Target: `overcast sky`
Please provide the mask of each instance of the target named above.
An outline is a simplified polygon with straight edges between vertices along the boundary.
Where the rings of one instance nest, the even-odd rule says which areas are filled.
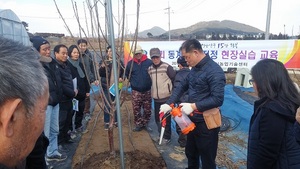
[[[263,31],[266,29],[266,23],[268,0],[140,0],[139,32],[157,26],[168,31],[168,3],[170,8],[170,25],[171,29],[184,28],[199,22],[204,21],[219,20],[217,21],[228,20],[235,21],[255,27]],[[0,0],[0,9],[11,9],[18,15],[21,20],[29,23],[29,31],[33,33],[38,32],[47,32],[68,34],[63,22],[60,18],[55,6],[53,0]],[[272,4],[270,32],[278,35],[279,32],[291,35],[296,35],[300,34],[300,0],[272,0]],[[72,6],[71,0],[56,0],[59,8],[71,30],[74,35],[78,35],[78,28]],[[136,26],[136,16],[137,4],[136,0],[126,0],[126,16],[127,20],[125,26],[133,34]],[[119,7],[119,17],[121,14],[121,0],[112,0],[114,17],[118,20],[118,5]],[[83,5],[84,0],[72,0],[77,3],[82,25],[85,25]],[[104,9],[101,4],[105,0],[100,0],[99,9],[100,20],[104,20]],[[117,23],[113,26],[117,29]]]

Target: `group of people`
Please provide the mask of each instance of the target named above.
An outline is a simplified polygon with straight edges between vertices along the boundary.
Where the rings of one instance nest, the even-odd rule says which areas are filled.
[[[91,58],[81,47],[86,49],[87,43],[84,39],[80,39],[77,45],[73,45],[68,48],[64,45],[58,45],[54,47],[54,58],[50,58],[50,45],[48,41],[40,37],[33,37],[31,40],[37,52],[16,42],[0,37],[0,125],[0,144],[2,148],[0,155],[0,168],[46,168],[45,159],[49,161],[54,160],[62,161],[67,158],[62,151],[67,151],[63,145],[71,143],[72,140],[69,133],[73,111],[72,99],[76,99],[78,103],[78,110],[76,114],[75,127],[78,132],[84,132],[81,122],[88,101],[90,83],[94,82],[92,69],[94,69]],[[151,102],[154,98],[154,114],[158,129],[160,134],[160,123],[159,114],[171,111],[170,103],[180,104],[182,113],[187,114],[196,127],[185,136],[179,137],[178,143],[185,147],[185,151],[188,161],[188,169],[200,168],[200,160],[203,169],[216,169],[215,159],[217,152],[219,127],[209,129],[203,116],[204,111],[222,106],[224,99],[225,75],[220,66],[205,54],[199,41],[195,39],[188,39],[180,46],[181,56],[178,60],[180,70],[176,73],[171,66],[161,60],[161,51],[157,48],[151,48],[150,53],[151,61],[139,45],[134,52],[134,58],[128,62],[124,72],[130,83],[132,90],[132,99],[135,127],[133,131],[138,132],[144,129],[153,131],[148,125],[151,115]],[[258,62],[251,70],[253,87],[259,98],[254,105],[254,112],[250,121],[247,162],[247,168],[251,169],[264,168],[300,168],[300,96],[284,65],[279,61],[271,59],[265,59]],[[165,144],[169,144],[171,137],[171,128],[167,125],[163,136]],[[104,84],[109,84],[113,83],[111,68],[109,74],[101,75],[106,77]],[[99,65],[103,68],[111,64],[109,56],[106,63]],[[119,74],[119,82],[123,81],[121,68]],[[74,89],[74,78],[77,82]],[[170,125],[170,119],[166,123]],[[113,96],[109,100],[114,100]]]
[[[158,133],[161,133],[160,106],[166,102],[171,95],[173,88],[179,85],[182,80],[186,77],[190,70],[184,58],[180,57],[177,60],[179,69],[177,73],[172,66],[166,63],[161,60],[161,52],[159,48],[152,48],[149,53],[150,59],[146,55],[141,47],[138,44],[134,52],[134,56],[132,60],[128,62],[125,71],[125,75],[129,80],[132,91],[132,103],[134,118],[134,122],[135,126],[133,130],[134,132],[138,132],[144,129],[148,131],[152,131],[152,128],[148,126],[151,116],[152,98],[154,102],[154,114],[156,125],[157,125]],[[162,142],[163,145],[170,143],[171,137],[171,116],[166,117],[166,124]],[[178,140],[181,147],[185,147],[186,136],[182,134],[180,129],[181,128],[177,127],[177,131],[180,136]],[[181,101],[186,100],[188,96],[183,96],[185,97],[181,97]]]
[[[203,115],[208,110],[221,107],[224,100],[224,89],[226,82],[225,74],[220,66],[211,59],[209,55],[205,54],[199,41],[195,39],[186,40],[180,47],[181,56],[178,60],[178,65],[186,67],[180,71],[186,71],[184,75],[176,74],[171,66],[161,61],[161,51],[157,48],[153,48],[149,51],[151,60],[147,58],[140,46],[137,47],[134,53],[134,58],[128,62],[125,73],[130,82],[132,90],[132,100],[135,126],[134,131],[148,130],[148,123],[151,115],[150,111],[151,97],[154,101],[154,114],[159,134],[160,132],[160,123],[159,114],[171,111],[171,104],[180,103],[182,113],[186,114],[196,126],[195,129],[188,133],[185,140],[182,136],[179,129],[179,144],[185,147],[185,153],[188,158],[188,169],[195,169],[200,167],[200,160],[202,169],[215,169],[216,165],[215,161],[218,147],[218,134],[221,127],[209,128]],[[264,168],[300,168],[300,107],[300,97],[299,92],[289,76],[288,72],[282,63],[276,60],[270,59],[265,59],[258,62],[251,70],[253,87],[259,99],[254,103],[254,112],[251,118],[249,130],[247,164],[247,168],[251,169]],[[171,134],[170,119],[167,120],[163,143],[166,144],[170,142]],[[181,60],[183,64],[179,64]]]
[[[75,134],[82,134],[88,132],[82,122],[84,114],[90,113],[89,110],[90,83],[95,81],[94,75],[93,58],[91,54],[87,49],[87,41],[83,39],[78,40],[78,44],[68,47],[62,44],[57,45],[53,48],[54,58],[51,57],[50,44],[47,40],[39,36],[34,36],[30,39],[33,47],[40,55],[40,62],[43,67],[48,80],[49,92],[49,96],[45,119],[44,129],[42,134],[37,141],[33,150],[26,159],[27,168],[46,168],[49,161],[64,161],[67,157],[66,153],[69,151],[66,144],[74,143]],[[72,119],[75,114],[75,131],[73,128]]]

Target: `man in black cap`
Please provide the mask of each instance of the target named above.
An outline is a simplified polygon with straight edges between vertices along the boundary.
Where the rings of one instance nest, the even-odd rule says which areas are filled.
[[[34,48],[39,52],[40,56],[40,61],[43,66],[48,79],[49,89],[49,97],[46,112],[45,122],[44,127],[44,134],[50,140],[48,147],[46,146],[47,151],[46,152],[46,161],[60,161],[65,160],[68,156],[61,154],[58,150],[58,145],[57,141],[59,130],[59,103],[61,99],[62,95],[62,88],[61,77],[58,66],[56,60],[51,58],[50,53],[50,43],[45,39],[39,36],[35,36],[30,39]],[[32,166],[33,169],[39,166]],[[44,160],[45,152],[42,156]]]
[[[176,73],[176,75],[174,81],[174,88],[173,90],[180,85],[181,82],[185,80],[185,79],[188,75],[190,72],[189,66],[188,65],[185,59],[181,56],[179,58],[178,56],[177,62],[179,70]],[[186,135],[185,135],[181,132],[181,128],[179,127],[177,123],[176,124],[176,131],[178,135],[179,136],[178,141],[180,147],[175,147],[175,150],[182,152],[184,152],[184,150],[186,143]],[[184,103],[188,101],[188,93],[186,92],[180,97],[179,102],[180,103]],[[181,51],[181,49],[178,50]]]

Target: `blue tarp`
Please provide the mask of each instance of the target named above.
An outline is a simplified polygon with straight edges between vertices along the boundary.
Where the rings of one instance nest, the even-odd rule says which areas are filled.
[[[231,123],[234,122],[234,124],[231,124],[232,129],[246,133],[248,133],[250,119],[253,112],[253,105],[245,101],[238,96],[233,90],[233,85],[226,85],[225,88],[225,96],[223,105],[221,107],[222,115],[229,118],[231,122]],[[253,88],[245,88],[241,90],[244,91],[253,91]]]

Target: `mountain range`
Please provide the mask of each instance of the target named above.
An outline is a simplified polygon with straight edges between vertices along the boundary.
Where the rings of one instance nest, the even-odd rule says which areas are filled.
[[[207,21],[199,22],[195,24],[185,28],[175,29],[170,31],[170,35],[173,37],[180,37],[178,36],[184,37],[191,36],[196,36],[208,34],[229,34],[240,35],[257,34],[265,32],[261,30],[252,26],[237,22],[229,20],[224,20],[222,21]],[[139,32],[138,36],[141,38],[152,37],[164,37],[168,36],[169,32],[157,26],[153,27],[153,28]]]

